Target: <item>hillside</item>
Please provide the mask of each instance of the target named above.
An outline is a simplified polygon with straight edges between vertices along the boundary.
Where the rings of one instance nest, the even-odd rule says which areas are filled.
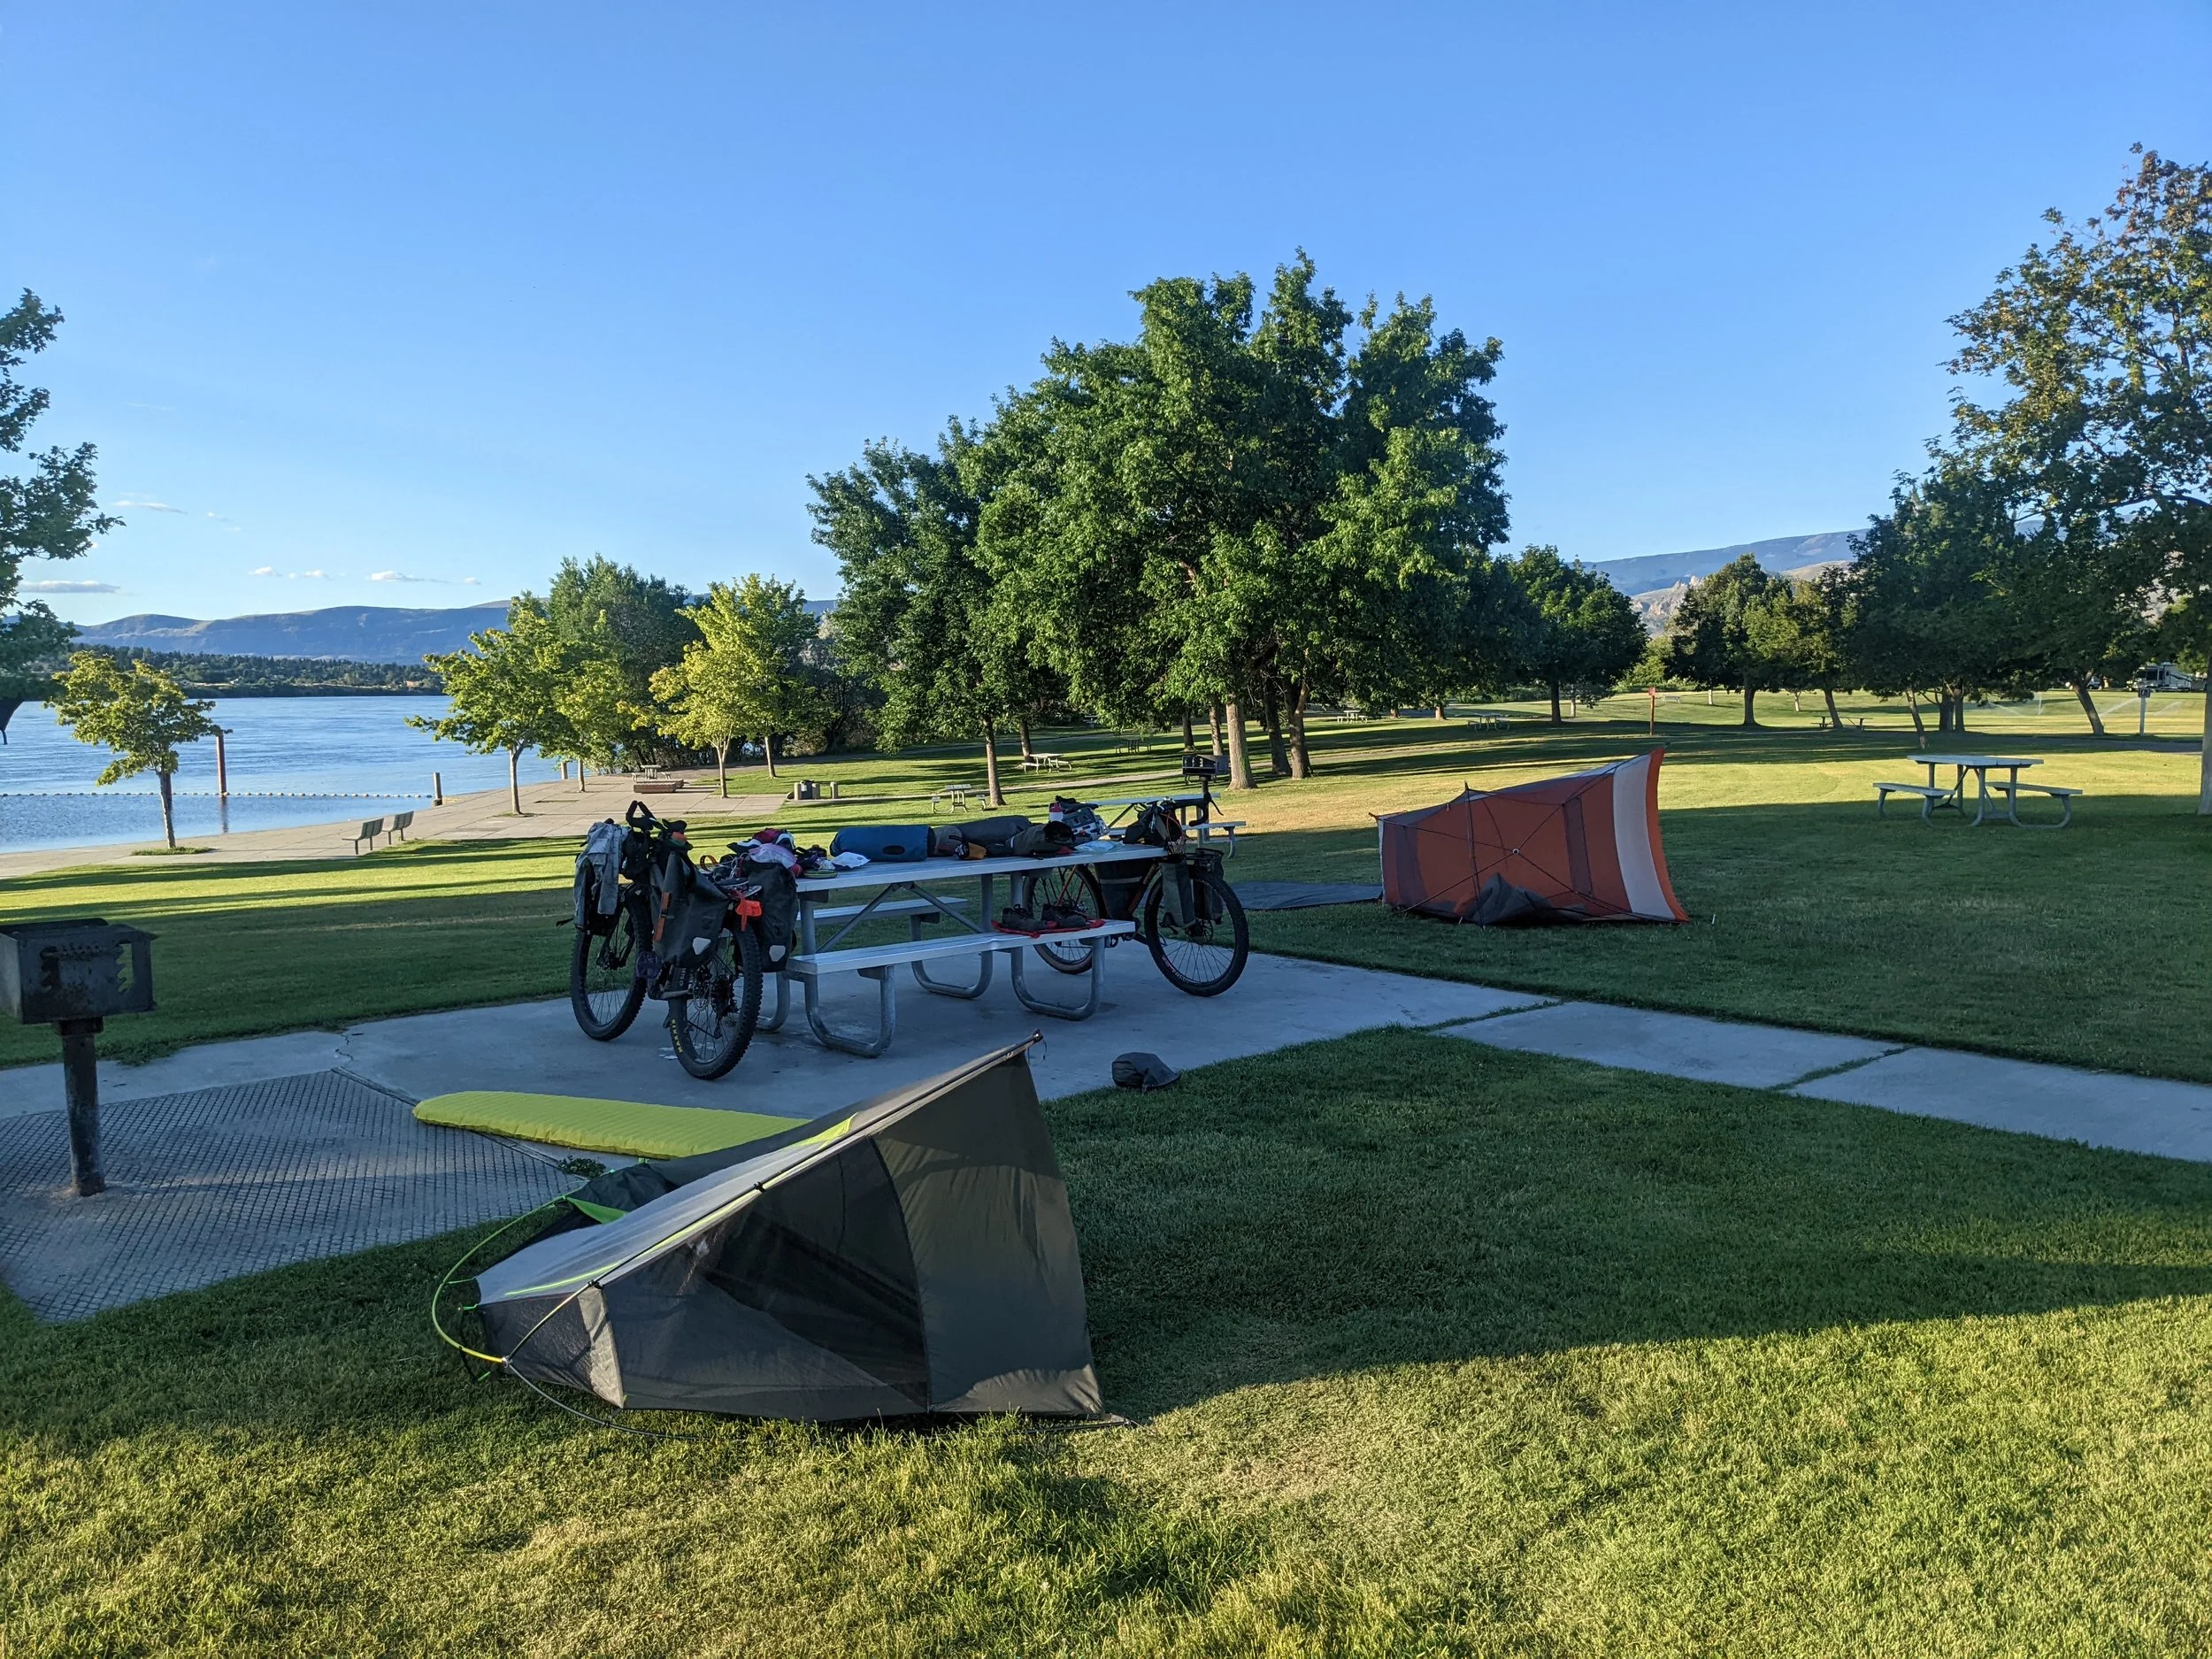
[[[1797,537],[1786,537],[1700,550],[1595,562],[1591,567],[1606,574],[1621,590],[1639,596],[1706,576],[1746,553],[1753,555],[1763,567],[1779,574],[1851,559],[1849,540],[1856,532],[1832,532]]]
[[[204,620],[146,613],[80,628],[79,643],[208,655],[335,659],[364,663],[418,664],[425,654],[449,652],[465,648],[470,633],[503,625],[508,606],[503,603],[442,610],[355,606]]]

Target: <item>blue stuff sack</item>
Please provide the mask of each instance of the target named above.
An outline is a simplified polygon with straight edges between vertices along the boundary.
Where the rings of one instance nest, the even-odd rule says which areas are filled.
[[[929,856],[932,841],[931,831],[926,826],[861,826],[840,830],[831,842],[831,855],[850,852],[861,854],[872,862],[887,863],[921,862]]]

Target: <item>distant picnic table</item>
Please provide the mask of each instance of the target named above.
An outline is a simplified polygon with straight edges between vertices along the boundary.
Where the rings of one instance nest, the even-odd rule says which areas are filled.
[[[1975,811],[1969,826],[1978,826],[1995,816],[2021,827],[2063,828],[2070,824],[2073,800],[2084,793],[2079,788],[2022,782],[2021,772],[2044,764],[2040,758],[1981,755],[1913,755],[1905,757],[1926,770],[1926,784],[1878,782],[1878,816],[1881,815],[1891,793],[1909,794],[1921,798],[1923,821],[1932,821],[1934,812],[1951,810],[1963,816],[1966,810],[1965,781],[1970,772],[1977,782]],[[2018,816],[2018,798],[2023,790],[2053,798],[2061,805],[2062,816],[2055,824],[2032,824]],[[1954,769],[1954,779],[1948,786],[1938,782],[1937,772],[1945,766]],[[2002,811],[1992,811],[1992,793],[2004,798]],[[2006,777],[1993,785],[1990,773],[2001,771]]]

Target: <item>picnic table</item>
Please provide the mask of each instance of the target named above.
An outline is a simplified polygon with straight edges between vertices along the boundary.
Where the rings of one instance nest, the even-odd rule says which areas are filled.
[[[1970,772],[1977,783],[1975,811],[1970,827],[1997,816],[2018,826],[2062,828],[2070,822],[2072,801],[2084,792],[2078,788],[2022,782],[2021,772],[2044,764],[2039,758],[1982,755],[1913,755],[1905,757],[1926,769],[1927,781],[1925,785],[1887,782],[1878,783],[1878,816],[1881,816],[1890,793],[1905,793],[1921,798],[1923,821],[1932,821],[1934,811],[1953,810],[1965,814],[1965,780]],[[2018,796],[2023,790],[2051,796],[2061,803],[2062,818],[2055,824],[2033,825],[2018,817]],[[1948,786],[1938,782],[1937,772],[1945,766],[1954,769],[1954,779]],[[2004,798],[2002,812],[1992,812],[1992,792]],[[1993,786],[1989,777],[1993,771],[2007,774]]]
[[[1064,756],[1057,754],[1037,753],[1024,757],[1019,764],[1024,771],[1046,771],[1056,772],[1071,770],[1071,764]]]
[[[1067,1019],[1087,1019],[1098,1008],[1106,943],[1139,931],[1132,921],[1102,921],[1086,930],[1032,935],[995,932],[995,883],[1072,865],[1160,858],[1163,849],[1118,845],[1108,852],[1068,854],[1048,858],[1001,856],[978,860],[931,859],[910,864],[879,863],[833,876],[799,879],[796,949],[776,981],[775,1009],[761,1021],[762,1029],[778,1031],[789,1013],[791,978],[799,979],[809,1028],[823,1046],[866,1057],[880,1056],[891,1043],[896,1024],[895,969],[904,964],[922,990],[969,1001],[982,995],[991,984],[995,956],[1008,955],[1015,997],[1032,1012]],[[1086,998],[1072,1004],[1033,994],[1024,977],[1024,958],[1032,949],[1047,941],[1057,947],[1087,946]],[[818,986],[823,975],[853,972],[879,984],[878,1028],[872,1033],[841,1031],[828,1022],[821,1009]],[[885,944],[843,944],[851,933],[870,921],[906,918],[909,941]],[[962,956],[980,958],[972,983],[949,984],[932,978],[926,964]],[[965,901],[931,890],[977,882],[973,913]],[[827,904],[839,895],[880,888],[864,903]],[[926,926],[949,922],[939,937],[925,938]]]

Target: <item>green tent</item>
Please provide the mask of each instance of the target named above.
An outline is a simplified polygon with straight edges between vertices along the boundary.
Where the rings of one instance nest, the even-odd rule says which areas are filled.
[[[610,1404],[817,1420],[1010,1411],[1083,1417],[1100,1412],[1074,1225],[1025,1056],[1033,1038],[945,1073],[735,1148],[610,1171],[573,1195],[573,1210],[599,1222],[541,1238],[478,1276],[479,1310],[493,1356],[530,1380],[589,1392]]]

